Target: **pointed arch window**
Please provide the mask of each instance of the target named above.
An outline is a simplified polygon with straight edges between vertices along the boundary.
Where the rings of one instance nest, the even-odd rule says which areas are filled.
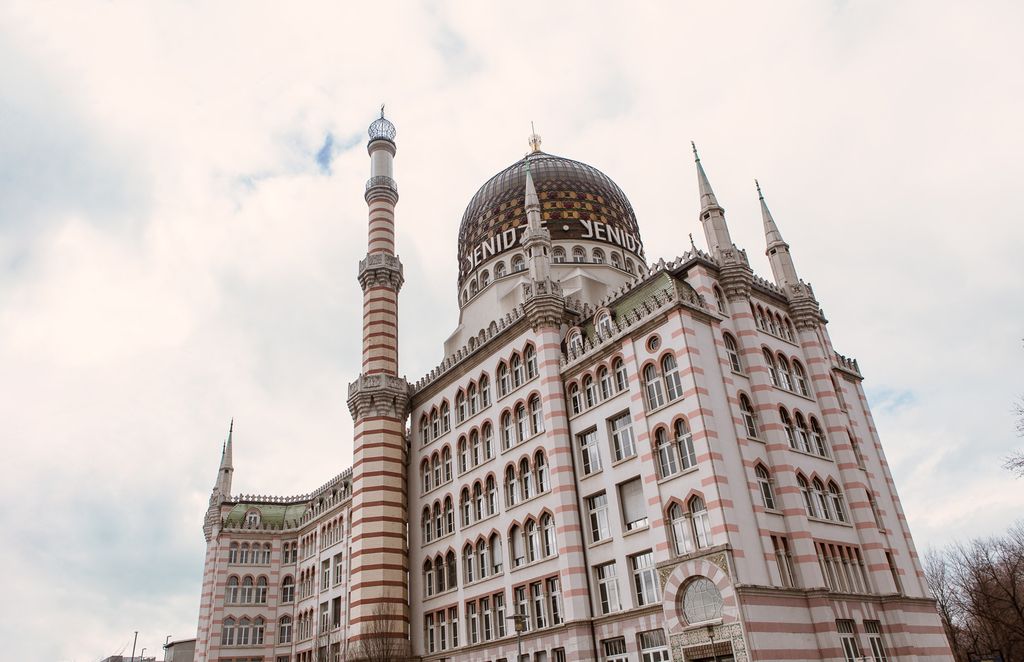
[[[478,521],[484,518],[484,500],[483,487],[479,481],[473,484],[473,507],[474,521]]]
[[[474,429],[470,434],[470,460],[471,466],[477,466],[481,460],[481,450],[480,437],[478,431]]]
[[[677,399],[682,395],[682,386],[676,359],[673,354],[669,353],[662,358],[661,363],[662,372],[665,383],[667,398],[670,401]]]
[[[452,472],[451,453],[450,446],[446,445],[442,451],[443,478],[445,482],[452,480]]]
[[[461,492],[460,497],[460,509],[461,525],[465,527],[470,525],[472,521],[472,502],[471,504],[469,489],[464,487]]]
[[[799,488],[801,492],[808,517],[819,517],[811,489],[806,479],[803,475],[798,475],[797,479]]]
[[[530,425],[532,434],[537,434],[543,431],[543,414],[541,406],[540,396],[534,395],[529,400]]]
[[[711,542],[711,529],[706,506],[704,500],[699,496],[693,496],[689,502],[689,509],[692,522],[692,526],[696,547],[701,548],[710,546]]]
[[[809,397],[808,385],[805,371],[801,364],[795,360],[793,362],[793,369],[795,386],[795,390],[805,397]]]
[[[435,452],[432,456],[431,460],[432,474],[433,474],[432,485],[437,486],[441,484],[442,480],[442,468],[439,454]]]
[[[553,518],[550,514],[546,513],[541,517],[541,524],[543,543],[543,557],[550,557],[555,555],[557,549],[555,537],[555,528]]]
[[[682,418],[678,418],[673,425],[673,430],[678,451],[681,469],[685,470],[696,465],[696,458],[692,435],[686,420]]]
[[[815,451],[820,455],[824,457],[829,457],[829,453],[828,446],[825,435],[817,420],[813,417],[810,418],[811,428],[811,432],[814,444]]]
[[[430,507],[425,507],[421,516],[421,525],[423,541],[427,543],[431,542],[433,538],[433,528],[431,520]]]
[[[692,549],[691,537],[688,532],[689,527],[688,523],[688,519],[682,507],[677,503],[672,503],[668,510],[668,517],[671,530],[673,547],[674,551],[677,556],[689,553]]]
[[[518,388],[524,383],[524,372],[521,356],[517,353],[512,355],[510,362],[510,367],[512,378],[512,388]]]
[[[763,505],[768,510],[775,510],[775,500],[771,482],[771,478],[767,469],[762,465],[758,464],[755,468],[755,474],[761,495]]]
[[[537,489],[538,493],[546,492],[549,488],[548,469],[546,463],[546,459],[543,450],[538,450],[535,456],[534,465],[536,476]]]
[[[441,538],[444,532],[443,529],[443,516],[440,502],[435,501],[433,505],[434,538],[437,539]]]
[[[496,574],[501,573],[503,564],[503,559],[502,542],[500,537],[496,532],[490,536],[488,544],[488,550],[492,565],[491,574]]]
[[[521,529],[518,525],[514,525],[509,529],[508,539],[511,567],[519,567],[525,563],[525,556],[523,550],[523,545]]]
[[[524,354],[525,372],[527,381],[537,376],[537,360],[536,351],[533,345],[530,344],[525,347]]]
[[[464,583],[468,584],[474,581],[475,576],[474,571],[474,566],[475,560],[473,547],[468,544],[463,549],[463,569]]]
[[[485,422],[481,429],[484,458],[488,460],[493,457],[493,429],[490,422]]]
[[[457,446],[458,458],[458,467],[459,473],[465,473],[468,469],[468,446],[466,438],[464,436],[459,438]]]
[[[661,427],[655,431],[655,443],[659,466],[660,477],[664,478],[675,474],[679,470],[677,461],[675,444],[670,442],[665,428]]]
[[[480,408],[486,408],[491,404],[490,389],[489,377],[485,374],[480,377],[478,388],[479,392]]]
[[[831,510],[828,498],[826,494],[824,485],[821,480],[816,478],[812,483],[816,510],[819,517],[826,519],[832,519],[831,514]]]
[[[589,408],[595,406],[598,400],[597,390],[593,379],[590,375],[586,375],[583,379],[583,388],[585,397],[586,407]]]
[[[661,380],[655,367],[654,364],[648,364],[644,369],[643,373],[645,384],[645,388],[649,409],[656,409],[664,405],[665,401]]]
[[[568,389],[571,409],[574,416],[582,412],[582,400],[579,385],[575,383],[570,384]]]
[[[487,547],[485,541],[481,538],[476,544],[476,563],[478,576],[482,579],[488,576],[489,572],[489,565],[487,559]]]
[[[779,374],[782,388],[789,391],[794,391],[792,375],[789,362],[784,355],[780,354],[778,356]]]
[[[615,385],[617,391],[622,391],[626,389],[628,385],[628,376],[624,361],[620,358],[616,358],[613,362],[613,371],[615,375]]]
[[[463,422],[467,416],[467,405],[465,393],[460,389],[456,395],[455,401],[456,403],[456,422],[459,423]]]
[[[518,483],[516,479],[514,467],[510,465],[506,468],[505,475],[505,489],[506,507],[512,507],[518,503]]]
[[[736,342],[731,334],[725,333],[723,336],[727,357],[729,361],[731,370],[738,373],[742,373],[743,371]]]
[[[814,452],[811,446],[810,436],[806,422],[803,416],[800,412],[796,412],[794,416],[796,423],[796,428],[800,449],[806,452],[810,453]]]
[[[523,458],[520,462],[519,467],[519,477],[521,489],[521,493],[523,500],[528,500],[533,496],[532,483],[532,473],[527,459]]]
[[[278,643],[284,644],[292,642],[292,617],[285,615],[280,618],[278,622]]]
[[[602,365],[598,370],[598,381],[600,388],[601,398],[604,399],[611,397],[614,391],[611,377],[608,368]]]
[[[454,532],[455,528],[454,521],[454,514],[453,501],[451,495],[446,495],[444,500],[443,511],[444,527],[446,535]]]
[[[527,558],[527,562],[532,562],[540,558],[540,542],[538,529],[536,521],[529,519],[525,526],[525,538]]]
[[[529,437],[527,423],[527,412],[525,404],[519,403],[515,409],[515,415],[516,443],[520,443]]]
[[[488,516],[493,515],[497,512],[496,484],[493,475],[489,475],[486,479],[485,485],[487,512]]]
[[[789,444],[791,448],[795,449],[799,448],[792,420],[787,410],[780,407],[779,412],[780,418]]]
[[[451,425],[450,420],[450,407],[447,401],[441,403],[441,427],[442,433],[447,433],[450,429]]]
[[[777,366],[772,354],[768,349],[763,349],[763,356],[767,366],[769,373],[770,380],[773,386],[777,387],[781,387]]]
[[[497,385],[499,397],[503,397],[509,392],[510,386],[510,382],[508,368],[506,364],[503,362],[497,366]]]
[[[828,485],[829,495],[833,512],[837,520],[844,523],[848,521],[844,498],[841,491],[836,483],[830,481]]]
[[[758,433],[755,413],[749,399],[746,395],[741,393],[739,396],[739,402],[741,414],[747,436],[751,438],[758,438]]]
[[[228,618],[223,621],[221,637],[221,646],[231,646],[235,645],[235,641],[236,621],[232,618]]]
[[[515,436],[511,413],[507,411],[502,414],[501,421],[501,441],[503,449],[506,450],[512,446],[515,440]]]

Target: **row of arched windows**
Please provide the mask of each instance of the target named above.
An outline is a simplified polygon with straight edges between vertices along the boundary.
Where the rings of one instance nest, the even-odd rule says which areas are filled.
[[[786,408],[780,406],[779,413],[783,428],[791,448],[824,457],[830,457],[828,446],[823,430],[814,416],[809,416],[810,426],[801,411],[795,411],[792,418]]]
[[[814,478],[810,483],[802,474],[798,474],[797,480],[805,505],[808,517],[836,521],[844,523],[848,522],[848,516],[846,511],[845,500],[841,490],[833,480],[829,479],[827,486],[820,478]]]
[[[665,478],[687,470],[696,465],[696,456],[691,432],[685,419],[680,418],[673,422],[671,433],[666,426],[657,427],[654,432],[655,448],[660,478]]]
[[[450,419],[450,405],[446,399],[440,405],[432,407],[429,414],[425,413],[420,417],[420,436],[422,444],[426,444],[435,439],[448,432],[451,426]]]
[[[257,577],[247,576],[241,579],[237,576],[232,575],[228,579],[225,590],[225,603],[230,604],[265,604],[267,600],[268,579],[264,576]]]
[[[673,502],[667,510],[666,515],[671,532],[673,548],[676,555],[681,555],[689,553],[697,549],[708,547],[712,544],[711,527],[707,509],[704,499],[698,495],[694,495],[688,500],[685,508],[677,502]]]
[[[522,526],[515,524],[509,529],[508,539],[510,567],[514,568],[556,555],[557,551],[554,520],[550,513],[545,513],[540,516],[539,520],[532,517],[527,518]]]
[[[343,539],[345,530],[345,521],[344,516],[340,516],[322,525],[320,530],[321,538],[324,548],[339,542]]]
[[[464,435],[459,438],[458,445],[458,470],[460,474],[465,472],[485,461],[490,460],[493,456],[493,428],[490,421],[486,421],[479,429],[473,427],[468,436]]]
[[[519,402],[513,409],[504,411],[500,418],[500,433],[502,450],[507,450],[516,445],[525,441],[535,435],[543,432],[543,412],[539,395],[533,393],[526,402]]]
[[[314,594],[316,581],[317,567],[313,566],[299,572],[297,584],[298,594],[298,599],[303,599]]]
[[[228,558],[228,563],[233,564],[269,564],[271,560],[271,543],[252,543],[254,544],[233,542],[229,545]]]
[[[453,502],[451,495],[446,495],[443,501],[435,500],[432,506],[425,506],[421,517],[421,523],[423,542],[428,543],[445,535],[453,533],[455,529]]]
[[[762,352],[769,371],[769,375],[773,386],[797,393],[805,397],[810,397],[806,373],[800,362],[794,358],[791,363],[781,352],[774,356],[767,347],[763,347]]]
[[[454,551],[449,550],[446,555],[437,554],[433,559],[428,558],[424,563],[423,576],[424,593],[427,597],[457,588],[457,561]]]
[[[496,370],[496,377],[498,397],[503,397],[538,375],[536,350],[533,344],[528,343],[522,352],[514,352],[509,359],[500,361]]]
[[[586,374],[578,381],[571,382],[567,387],[571,411],[574,416],[627,389],[628,385],[628,376],[624,361],[620,356],[612,360],[610,367],[604,364],[598,367],[594,375]]]
[[[795,336],[793,326],[788,317],[772,311],[758,304],[750,303],[751,311],[754,318],[756,326],[761,330],[791,342],[795,342]]]
[[[478,381],[471,382],[465,389],[460,388],[455,395],[456,423],[460,424],[491,404],[490,382],[488,375],[482,374]]]
[[[295,624],[295,638],[299,641],[313,637],[316,631],[316,615],[314,610],[310,609],[299,613],[296,617]]]
[[[645,394],[649,410],[657,409],[677,399],[682,396],[682,386],[677,362],[674,353],[666,352],[657,363],[649,362],[642,369],[641,373],[643,377]]]
[[[221,635],[221,646],[240,646],[263,645],[265,638],[265,620],[261,617],[250,618],[244,617],[238,620],[229,616],[223,621]]]
[[[424,494],[452,479],[451,452],[449,445],[445,445],[440,451],[436,451],[428,458],[424,458],[421,463],[421,489]]]
[[[532,459],[525,457],[521,458],[518,464],[508,464],[505,469],[505,493],[506,507],[510,507],[527,500],[550,489],[549,475],[544,450],[537,450]]]

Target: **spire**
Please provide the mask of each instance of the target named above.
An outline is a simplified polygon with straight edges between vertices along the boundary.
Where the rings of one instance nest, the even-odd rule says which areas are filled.
[[[704,229],[709,251],[713,256],[723,249],[729,249],[733,246],[724,215],[724,209],[720,206],[712,189],[695,145],[691,140],[697,171],[700,205],[699,218]]]
[[[529,267],[532,280],[537,281],[547,281],[550,275],[551,241],[549,231],[543,227],[541,212],[541,207],[532,176],[529,158],[527,156],[526,167],[525,198],[524,205],[527,217],[527,228],[524,235],[523,242],[529,261]]]
[[[540,152],[541,141],[541,137],[537,134],[534,127],[534,124],[531,120],[531,134],[528,139],[528,142],[531,148],[531,153],[535,153]]]
[[[766,254],[769,259],[775,281],[780,287],[789,284],[795,284],[799,282],[788,244],[784,241],[767,205],[758,181],[755,178],[755,184],[759,199],[766,240]]]
[[[227,439],[222,448],[222,455],[214,490],[225,496],[230,496],[233,470],[232,448],[233,432],[233,417],[229,426],[229,433]]]

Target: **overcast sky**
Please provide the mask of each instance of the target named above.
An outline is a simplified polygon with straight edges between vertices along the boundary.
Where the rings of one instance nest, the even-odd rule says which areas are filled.
[[[650,259],[681,255],[691,232],[703,248],[690,139],[695,140],[733,233],[759,273],[770,278],[753,181],[757,176],[803,278],[815,285],[837,350],[859,360],[878,426],[919,550],[965,537],[1002,532],[1024,509],[1024,484],[1000,469],[1001,458],[1022,442],[1014,436],[1013,403],[1024,391],[1024,219],[1022,213],[1024,86],[1020,3],[782,2],[681,7],[568,3],[365,4],[360,11],[332,1],[301,10],[279,3],[33,2],[0,7],[0,438],[3,444],[0,564],[6,577],[0,634],[7,659],[89,661],[129,648],[133,629],[150,653],[165,639],[195,636],[204,545],[201,523],[230,418],[235,417],[235,492],[294,494],[314,489],[350,464],[352,434],[345,387],[358,373],[361,294],[354,275],[365,248],[365,130],[383,101],[397,127],[398,245],[408,278],[401,297],[401,369],[415,380],[442,359],[442,342],[456,326],[456,229],[466,202],[489,176],[523,155],[532,119],[548,151],[592,163],[617,181],[634,204]]]

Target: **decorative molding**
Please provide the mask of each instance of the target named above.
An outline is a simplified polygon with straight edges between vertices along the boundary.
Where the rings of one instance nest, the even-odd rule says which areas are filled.
[[[393,178],[386,176],[376,176],[370,178],[366,183],[366,187],[364,198],[368,203],[376,199],[383,198],[393,205],[397,204],[399,198],[397,184]]]
[[[362,375],[348,387],[348,407],[355,422],[370,416],[395,418],[404,421],[408,414],[409,386],[405,378],[384,374]]]
[[[398,292],[404,283],[404,273],[403,266],[398,256],[387,253],[371,253],[359,262],[358,280],[364,292],[369,288],[382,286],[389,287]]]

